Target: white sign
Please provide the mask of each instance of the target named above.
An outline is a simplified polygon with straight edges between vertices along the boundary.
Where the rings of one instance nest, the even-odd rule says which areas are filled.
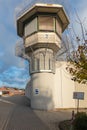
[[[73,92],[73,99],[77,99],[84,100],[84,92]]]
[[[35,94],[39,94],[39,90],[37,89],[35,89]]]

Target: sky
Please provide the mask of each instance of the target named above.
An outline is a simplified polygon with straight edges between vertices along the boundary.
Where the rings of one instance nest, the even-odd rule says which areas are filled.
[[[28,69],[28,62],[16,56],[15,55],[15,46],[16,42],[21,38],[17,36],[16,26],[16,22],[15,13],[16,12],[21,8],[19,7],[23,7],[25,3],[29,3],[29,0],[0,0],[0,86],[5,86],[14,87],[25,88],[26,84],[30,78],[29,72]],[[85,17],[85,25],[87,21],[87,16],[86,18],[87,12],[87,1],[85,0],[60,0],[65,6],[66,12],[68,12],[71,18],[70,23],[75,23],[76,19],[75,12],[74,14],[74,9],[77,9],[79,15],[82,20],[84,20]],[[31,3],[32,0],[30,0]],[[53,0],[56,1],[58,0]],[[78,27],[77,30],[78,32]]]

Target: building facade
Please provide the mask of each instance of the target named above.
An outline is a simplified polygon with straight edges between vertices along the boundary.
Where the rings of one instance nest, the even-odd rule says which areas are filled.
[[[74,108],[75,106],[75,101],[73,98],[73,93],[75,90],[75,84],[71,79],[71,77],[66,70],[66,62],[57,62],[55,56],[59,49],[61,49],[61,44],[62,34],[67,27],[69,23],[69,20],[66,14],[62,5],[54,4],[39,4],[37,3],[27,10],[27,11],[17,18],[17,32],[19,36],[23,38],[25,53],[28,57],[28,58],[30,65],[29,67],[30,69],[31,80],[30,81],[26,88],[26,95],[31,101],[31,107],[34,109],[48,110],[52,110],[58,108]]]

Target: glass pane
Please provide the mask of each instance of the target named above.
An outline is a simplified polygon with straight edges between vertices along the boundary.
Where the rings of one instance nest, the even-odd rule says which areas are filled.
[[[29,23],[25,25],[25,29],[24,32],[25,30],[24,35],[27,36],[37,31],[37,18],[34,19]]]
[[[39,30],[44,30],[53,31],[54,29],[54,18],[52,17],[46,17],[40,16],[39,19]]]
[[[56,18],[56,31],[60,36],[62,32],[62,30],[61,25]]]

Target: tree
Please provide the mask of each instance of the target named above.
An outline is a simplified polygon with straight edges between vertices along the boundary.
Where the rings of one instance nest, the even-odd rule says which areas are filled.
[[[73,75],[73,79],[74,81],[78,81],[80,84],[80,82],[85,83],[87,82],[87,48],[86,44],[82,45],[79,45],[77,49],[74,53],[72,58],[69,59],[70,64],[68,68],[69,72]]]
[[[78,81],[80,83],[87,83],[87,42],[86,37],[87,33],[84,26],[83,25],[83,24],[78,15],[76,11],[76,17],[77,15],[78,22],[81,28],[81,38],[79,38],[79,37],[75,35],[77,42],[80,42],[80,45],[79,43],[77,49],[72,51],[71,53],[72,53],[68,60],[69,64],[70,63],[69,67],[67,67],[67,68],[72,75],[74,77],[72,78],[74,81]]]

